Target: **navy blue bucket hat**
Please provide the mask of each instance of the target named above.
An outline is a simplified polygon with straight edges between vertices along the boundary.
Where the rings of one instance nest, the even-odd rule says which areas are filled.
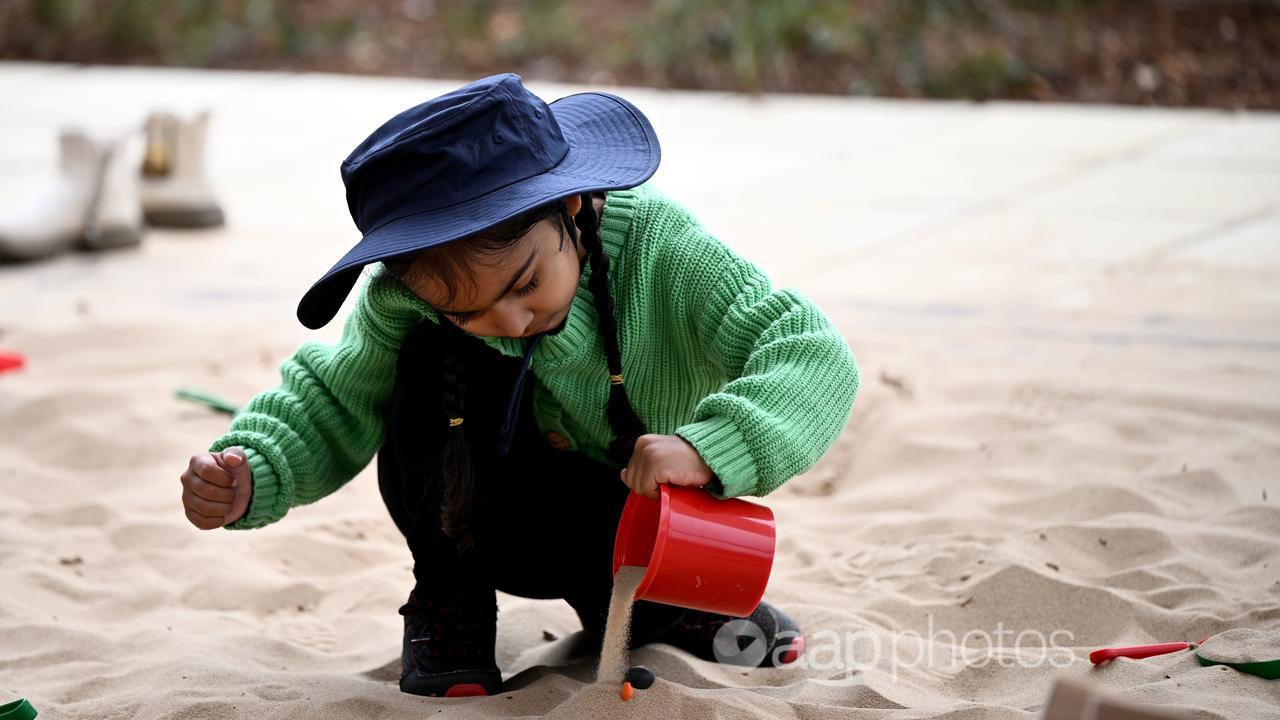
[[[660,146],[650,122],[627,100],[604,92],[590,92],[565,96],[549,105],[523,87],[520,76],[508,73],[487,77],[411,108],[391,118],[355,148],[341,165],[349,210],[363,238],[305,293],[296,312],[302,325],[316,330],[331,321],[357,280],[363,266],[455,240],[496,225],[527,210],[564,197],[591,191],[624,189],[641,184],[653,175],[660,161]]]

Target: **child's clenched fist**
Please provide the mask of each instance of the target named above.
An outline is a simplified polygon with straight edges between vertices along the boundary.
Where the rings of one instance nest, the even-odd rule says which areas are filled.
[[[653,499],[659,499],[659,485],[666,484],[685,486],[705,486],[713,479],[714,474],[693,445],[679,435],[644,434],[637,439],[628,467],[621,471],[621,479],[634,493]]]
[[[217,453],[207,452],[191,456],[188,469],[180,476],[183,487],[182,500],[188,520],[198,528],[206,530],[224,526],[241,518],[247,510],[252,494],[252,476],[250,468],[242,449],[238,447],[232,447]]]

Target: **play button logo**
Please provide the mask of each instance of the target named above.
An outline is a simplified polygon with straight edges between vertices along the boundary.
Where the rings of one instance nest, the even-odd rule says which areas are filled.
[[[768,649],[764,632],[755,622],[744,618],[738,618],[725,623],[716,633],[713,643],[713,653],[718,663],[752,667],[758,667],[767,654]]]

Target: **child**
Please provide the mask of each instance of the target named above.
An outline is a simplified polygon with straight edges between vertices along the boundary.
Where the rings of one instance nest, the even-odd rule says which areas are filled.
[[[766,494],[813,465],[841,433],[859,387],[857,365],[844,339],[814,305],[795,290],[773,290],[763,272],[708,234],[688,212],[647,185],[661,156],[655,132],[640,111],[623,99],[603,93],[579,93],[546,105],[511,74],[488,77],[404,111],[373,132],[341,165],[349,208],[364,237],[304,295],[297,312],[302,324],[317,329],[332,319],[367,264],[375,264],[336,347],[308,341],[282,367],[282,384],[256,396],[206,452],[193,457],[183,479],[186,516],[199,528],[257,529],[340,488],[377,454],[379,489],[414,558],[415,587],[405,604],[401,690],[424,695],[497,693],[502,681],[495,662],[496,590],[531,598],[564,598],[577,612],[589,641],[599,648],[611,591],[612,543],[628,492],[657,497],[659,483],[702,487],[718,498]],[[632,646],[664,641],[708,660],[734,661],[713,649],[713,639],[730,617],[639,600],[634,606]],[[765,665],[792,663],[804,647],[799,629],[787,614],[763,601],[751,616],[766,640]]]

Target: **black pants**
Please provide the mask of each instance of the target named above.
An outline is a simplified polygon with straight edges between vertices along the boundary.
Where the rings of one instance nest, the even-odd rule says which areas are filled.
[[[378,457],[379,487],[390,514],[411,546],[417,592],[492,608],[496,590],[523,597],[567,600],[589,632],[602,633],[611,594],[613,545],[618,520],[629,492],[615,469],[574,452],[552,448],[535,425],[532,409],[533,378],[527,376],[515,438],[506,457],[497,457],[497,439],[522,360],[505,356],[471,336],[454,337],[462,360],[465,389],[464,430],[471,453],[479,497],[471,523],[475,548],[460,554],[453,540],[439,533],[435,493],[430,493],[425,520],[433,531],[415,533],[425,467],[438,460],[448,428],[443,408],[439,327],[425,320],[409,335],[400,352],[394,393],[389,408],[386,436]],[[633,643],[642,644],[678,622],[685,612],[679,607],[637,600],[633,612]]]

